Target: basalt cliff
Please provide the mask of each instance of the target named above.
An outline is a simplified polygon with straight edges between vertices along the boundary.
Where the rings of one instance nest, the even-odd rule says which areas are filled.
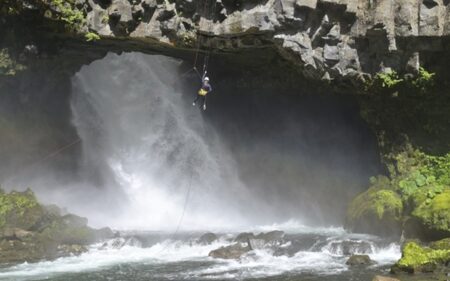
[[[209,66],[218,79],[224,72],[237,87],[250,88],[256,84],[271,87],[282,94],[286,88],[304,87],[319,92],[329,92],[350,96],[358,102],[361,115],[376,136],[385,172],[370,179],[370,187],[351,202],[346,219],[347,228],[354,231],[421,239],[428,242],[450,237],[450,102],[448,66],[450,62],[450,1],[443,0],[190,0],[1,0],[0,5],[0,84],[1,100],[16,104],[18,111],[4,110],[0,125],[4,137],[0,141],[2,156],[7,155],[11,147],[27,146],[13,141],[27,133],[19,133],[20,122],[29,118],[44,120],[46,133],[40,128],[37,133],[43,135],[40,147],[52,149],[72,139],[76,133],[69,123],[70,77],[84,65],[104,57],[107,53],[134,51],[175,57],[185,61],[184,71],[189,72],[194,64],[200,69],[207,54],[213,62]],[[405,257],[421,251],[430,252],[410,243]],[[74,164],[66,159],[59,159],[57,165],[70,169]],[[449,262],[447,243],[444,252],[438,263]],[[409,259],[399,266],[409,270],[416,265]],[[38,152],[26,151],[29,158]],[[12,173],[3,167],[2,174]]]

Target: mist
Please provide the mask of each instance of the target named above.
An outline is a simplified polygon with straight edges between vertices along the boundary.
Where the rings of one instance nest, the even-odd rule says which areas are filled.
[[[121,55],[109,54],[103,59],[82,68],[72,79],[71,113],[73,126],[81,140],[76,168],[70,177],[50,167],[43,168],[15,183],[30,185],[46,203],[57,203],[78,214],[88,217],[92,225],[128,229],[165,230],[174,229],[183,216],[182,229],[243,228],[247,226],[280,223],[291,220],[310,225],[342,225],[347,203],[357,193],[365,190],[369,176],[379,173],[380,167],[375,139],[366,124],[360,119],[356,102],[348,97],[319,93],[297,86],[286,92],[275,92],[264,86],[243,89],[236,85],[231,77],[211,75],[214,91],[208,96],[206,112],[191,105],[201,81],[193,74],[181,76],[182,62],[171,58],[133,53],[126,53]]]

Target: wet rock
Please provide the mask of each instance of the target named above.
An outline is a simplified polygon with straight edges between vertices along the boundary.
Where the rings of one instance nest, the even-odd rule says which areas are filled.
[[[248,245],[244,246],[240,243],[235,243],[235,244],[217,249],[210,252],[208,256],[215,258],[226,259],[238,259],[243,255],[250,251],[251,249]]]
[[[251,239],[255,238],[255,235],[252,233],[248,232],[244,232],[239,234],[238,234],[236,238],[235,237],[234,242],[247,243],[248,243],[249,239]]]
[[[213,233],[204,233],[197,241],[197,243],[204,245],[208,245],[219,239],[218,238],[217,235]]]
[[[372,253],[372,249],[370,243],[366,241],[360,241],[347,240],[343,241],[338,241],[330,243],[329,247],[329,251],[335,254],[343,255],[347,256],[358,253],[363,254],[368,254]]]
[[[9,194],[0,192],[0,233],[7,228],[19,228],[25,230],[31,230],[40,220],[44,214],[44,210],[40,204],[37,201],[34,194],[30,189],[24,192],[17,192],[13,191]]]
[[[383,276],[378,275],[376,276],[371,280],[374,281],[400,281],[400,280],[395,278]]]
[[[97,230],[95,230],[95,236],[96,240],[103,240],[110,239],[116,236],[117,234],[112,231],[109,227],[105,227]]]
[[[369,256],[367,255],[352,255],[346,262],[346,264],[351,266],[364,265],[368,265],[373,263]]]
[[[132,236],[130,237],[120,237],[112,239],[108,241],[104,242],[100,248],[102,250],[109,248],[118,249],[120,249],[126,246],[135,247],[142,247],[143,243],[138,237]]]
[[[81,245],[59,245],[57,248],[61,256],[72,255],[79,255],[88,251],[86,247]]]
[[[367,233],[371,233],[383,236],[400,236],[402,227],[402,221],[403,203],[399,194],[392,190],[384,189],[384,187],[389,186],[390,182],[388,178],[384,177],[379,177],[375,186],[371,187],[366,191],[355,197],[350,204],[347,213],[346,227],[355,232]]]
[[[279,242],[283,240],[284,235],[285,235],[283,231],[279,231],[275,230],[276,231],[272,231],[265,233],[261,233],[256,236],[255,235],[255,239],[260,239],[264,241],[265,243],[274,242]]]
[[[15,239],[21,240],[22,239],[33,235],[34,233],[30,231],[28,231],[18,228],[5,228],[1,234],[0,232],[0,239],[14,240]]]
[[[449,245],[446,245],[445,240],[442,244],[443,248],[433,249],[428,247],[420,246],[416,241],[412,241],[405,243],[405,244],[402,250],[402,257],[395,265],[391,267],[391,272],[396,273],[402,272],[413,273],[428,273],[436,271],[439,271],[440,268],[445,267],[450,263],[450,248],[445,248]],[[440,247],[439,243],[432,246],[436,247]]]
[[[98,230],[91,228],[87,225],[88,222],[86,218],[66,213],[55,205],[43,206],[38,203],[32,191],[30,190],[24,192],[12,192],[8,194],[0,191],[0,263],[32,262],[45,259],[53,259],[69,255],[79,255],[87,250],[86,245],[112,237],[114,234],[109,228],[105,228]]]

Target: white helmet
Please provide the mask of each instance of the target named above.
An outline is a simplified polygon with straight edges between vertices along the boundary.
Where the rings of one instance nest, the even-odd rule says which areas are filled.
[[[204,80],[205,81],[209,81],[209,77],[205,77]]]

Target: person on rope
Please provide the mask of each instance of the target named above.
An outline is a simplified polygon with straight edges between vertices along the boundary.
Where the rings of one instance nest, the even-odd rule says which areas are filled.
[[[206,76],[207,72],[205,69],[203,76],[201,77],[202,83],[202,85],[197,94],[197,96],[195,100],[193,101],[192,105],[195,106],[198,100],[199,101],[200,99],[201,102],[200,106],[202,106],[203,110],[206,110],[206,95],[212,91],[212,88],[209,82],[209,77]]]

